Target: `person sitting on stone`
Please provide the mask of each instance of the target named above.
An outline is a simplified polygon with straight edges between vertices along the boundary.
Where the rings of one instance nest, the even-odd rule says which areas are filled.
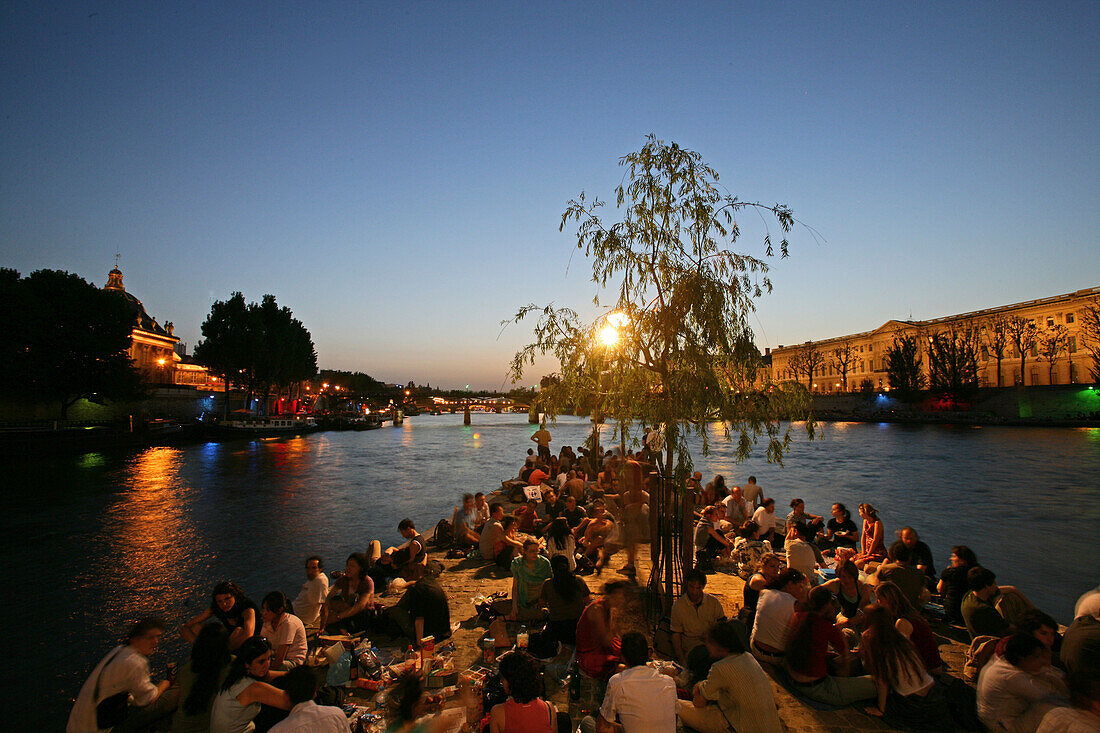
[[[802,523],[787,524],[787,530],[785,546],[788,567],[799,570],[811,581],[811,585],[816,585],[817,577],[815,571],[817,560],[813,546],[810,541],[812,530]]]
[[[571,496],[579,503],[583,501],[585,484],[584,479],[579,475],[577,470],[571,469],[567,475],[567,479],[563,487],[563,493],[567,496]]]
[[[934,585],[937,579],[932,552],[928,545],[921,540],[916,530],[909,526],[905,526],[898,533],[898,538],[911,552],[911,565],[926,576],[926,584],[930,587]]]
[[[247,640],[238,650],[220,690],[214,701],[211,713],[210,733],[232,733],[255,730],[254,721],[264,705],[286,711],[291,708],[290,698],[285,691],[271,684],[274,679],[287,673],[271,669],[272,648],[264,637],[254,637]]]
[[[170,730],[174,733],[200,733],[210,729],[210,716],[214,698],[227,674],[231,661],[227,640],[228,632],[219,624],[205,624],[191,649],[188,661],[180,667],[178,679],[179,689],[179,704],[173,716]]]
[[[557,729],[557,712],[552,704],[542,699],[543,689],[542,674],[538,661],[525,651],[517,650],[506,653],[500,659],[498,665],[501,683],[508,697],[505,702],[492,706],[489,715],[489,733],[554,733]]]
[[[720,557],[728,557],[731,550],[731,544],[716,526],[718,511],[716,506],[710,505],[704,509],[702,515],[696,524],[694,532],[694,546],[697,566],[701,566],[705,569],[712,568],[715,560]]]
[[[1077,616],[1065,632],[1060,652],[1062,663],[1071,674],[1087,668],[1100,666],[1097,660],[1100,660],[1100,610],[1080,602],[1077,606]]]
[[[543,583],[550,578],[552,574],[549,561],[540,554],[538,542],[531,538],[523,542],[521,555],[512,560],[511,569],[513,579],[507,616],[508,620],[524,620],[531,621],[541,619],[543,615],[539,600]]]
[[[737,486],[731,487],[729,496],[723,499],[721,503],[726,509],[726,518],[730,523],[736,527],[740,527],[747,521],[751,519],[753,511],[749,507],[744,498],[742,489]]]
[[[752,654],[763,662],[774,663],[781,662],[787,646],[788,628],[797,602],[805,600],[809,587],[807,578],[801,571],[788,568],[780,573],[770,586],[761,592],[758,602],[751,637]]]
[[[571,531],[577,528],[586,517],[586,512],[579,504],[577,499],[571,494],[565,494],[565,507],[560,515],[566,522]]]
[[[757,539],[769,541],[774,545],[778,544],[775,534],[776,521],[775,512],[775,501],[771,498],[765,498],[753,514],[752,521],[757,525],[758,531]]]
[[[590,601],[591,593],[586,583],[571,570],[565,557],[558,555],[549,559],[553,576],[544,582],[540,594],[540,605],[545,605],[548,611],[548,619],[546,631],[550,638],[563,644],[575,645],[577,624],[584,610]]]
[[[980,636],[1005,637],[1014,630],[1011,625],[998,611],[993,602],[999,594],[995,573],[983,567],[977,566],[970,569],[967,574],[967,579],[970,590],[962,600],[961,611],[964,622],[972,640]]]
[[[274,653],[272,660],[272,669],[289,670],[304,664],[308,652],[305,628],[303,622],[295,615],[287,612],[287,599],[281,591],[273,591],[263,598],[261,615],[263,619],[262,634],[272,645]]]
[[[938,649],[938,643],[929,624],[911,603],[900,588],[892,582],[884,582],[875,587],[875,595],[877,602],[894,620],[897,630],[914,644],[926,669],[930,674],[937,675],[942,671],[943,662]]]
[[[484,492],[477,492],[474,494],[475,502],[476,522],[475,531],[481,532],[482,526],[489,520],[490,508],[485,497]]]
[[[884,544],[885,530],[884,524],[878,516],[877,510],[870,503],[860,503],[859,508],[859,514],[863,521],[859,551],[852,559],[860,570],[870,572],[873,568],[868,565],[875,566],[886,557],[886,549]]]
[[[287,717],[270,728],[269,733],[350,733],[351,729],[347,717],[340,707],[317,705],[314,701],[318,687],[318,680],[313,670],[307,667],[299,667],[288,672],[280,681],[292,706]]]
[[[478,545],[480,537],[476,530],[477,522],[477,514],[474,494],[467,493],[462,496],[462,506],[456,507],[452,519],[455,546],[459,548],[474,547]]]
[[[827,521],[824,531],[817,540],[818,547],[824,550],[835,550],[841,548],[854,549],[859,541],[859,530],[851,519],[850,512],[843,503],[834,503],[831,509],[832,517]]]
[[[376,589],[385,589],[390,579],[401,577],[408,581],[418,580],[423,571],[426,554],[426,544],[422,535],[418,532],[412,519],[404,518],[398,525],[398,531],[405,540],[401,545],[389,548],[380,554],[368,572],[371,577]],[[375,539],[370,545],[371,556],[379,555],[380,543]]]
[[[835,599],[828,589],[819,587],[810,590],[805,608],[795,610],[790,621],[784,664],[796,690],[811,700],[830,705],[847,705],[859,700],[871,700],[876,694],[875,684],[870,676],[847,676],[852,659],[846,637],[834,623],[837,611]],[[838,668],[845,676],[829,675],[828,652],[830,647],[835,651]]]
[[[229,650],[235,650],[247,639],[260,634],[260,625],[259,612],[255,603],[232,581],[225,581],[216,585],[212,593],[212,604],[203,612],[186,623],[180,630],[180,635],[186,640],[193,643],[205,622],[214,616],[229,632]]]
[[[347,557],[344,574],[331,586],[328,598],[321,614],[321,622],[324,628],[329,628],[334,632],[357,633],[368,628],[373,618],[374,584],[368,573],[368,561],[362,553],[353,553]]]
[[[449,603],[446,595],[437,578],[429,574],[409,586],[398,603],[386,610],[385,617],[400,634],[410,639],[415,646],[419,647],[422,639],[431,635],[436,642],[449,638],[451,634]]]
[[[527,500],[525,504],[514,511],[514,515],[518,521],[519,525],[518,527],[519,531],[531,534],[535,533],[541,522],[538,512],[538,500],[533,498]]]
[[[796,524],[801,523],[807,525],[815,534],[824,528],[824,520],[821,516],[806,512],[804,499],[796,498],[789,503],[792,510],[787,516],[786,521],[788,527],[792,524]]]
[[[614,527],[614,522],[605,513],[600,510],[601,504],[595,502],[589,507],[587,520],[578,527],[576,532],[583,532],[580,537],[579,546],[580,551],[586,559],[589,568],[594,566],[598,569],[602,569],[606,561],[604,546]]]
[[[130,703],[124,714],[124,720],[114,725],[113,730],[121,733],[140,730],[172,714],[178,702],[178,688],[171,688],[171,681],[166,679],[158,683],[151,682],[148,658],[155,652],[167,626],[161,618],[147,617],[132,625],[128,631],[125,644],[117,646],[100,661],[82,687],[69,716],[66,729],[67,733],[98,733],[97,706],[108,698],[128,692]],[[18,727],[17,718],[8,721]]]
[[[581,670],[590,677],[607,681],[615,672],[621,660],[620,654],[621,636],[619,632],[621,613],[626,604],[631,585],[626,581],[610,581],[603,586],[601,597],[588,604],[578,621],[576,632],[576,660]]]
[[[910,604],[915,608],[921,608],[930,599],[931,595],[927,587],[927,576],[912,566],[912,554],[909,546],[899,540],[891,544],[887,556],[887,561],[879,566],[874,576],[874,583],[878,584],[888,582],[892,583],[900,589]]]
[[[1056,707],[1045,714],[1036,733],[1093,733],[1100,730],[1100,670],[1095,666],[1075,671],[1066,676],[1072,707]]]
[[[683,582],[684,594],[676,600],[671,609],[671,621],[672,643],[675,659],[688,670],[692,683],[705,678],[712,660],[704,642],[707,631],[726,616],[723,606],[717,598],[704,592],[707,580],[707,575],[696,568],[685,573]]]
[[[746,651],[738,634],[730,622],[719,622],[709,629],[705,638],[706,647],[713,660],[706,679],[693,687],[691,704],[681,703],[678,714],[684,725],[701,733],[725,733],[730,730],[758,733],[781,733],[783,727],[779,718],[771,682],[755,658]]]
[[[648,666],[649,648],[645,636],[638,632],[630,632],[623,635],[621,645],[621,653],[626,669],[612,676],[608,683],[607,690],[596,721],[595,730],[599,733],[610,733],[620,728],[625,731],[650,731],[654,733],[676,733],[677,696],[675,683],[671,677]]]
[[[742,578],[748,580],[757,569],[760,561],[764,555],[772,552],[771,543],[757,539],[758,529],[756,523],[749,520],[744,523],[734,532],[727,535],[727,539],[733,538],[731,558],[736,562],[738,573]]]
[[[551,522],[545,532],[545,554],[551,561],[555,557],[560,556],[564,557],[571,571],[576,571],[576,541],[564,517],[559,517]]]
[[[315,632],[320,629],[319,622],[321,609],[327,598],[329,587],[329,578],[323,571],[323,561],[321,557],[314,555],[306,559],[305,565],[306,581],[302,586],[298,595],[292,603],[293,613],[301,619],[308,632]]]
[[[992,731],[1010,731],[1014,733],[1034,733],[1046,713],[1055,706],[1068,706],[1068,690],[1062,674],[1051,666],[1050,652],[1040,641],[1030,634],[1016,633],[1008,640],[1003,657],[995,657],[980,671],[977,687],[977,709],[980,720]]]
[[[502,568],[508,568],[513,558],[522,547],[522,542],[515,537],[515,529],[518,523],[514,516],[505,516],[503,504],[495,503],[491,506],[490,520],[485,526],[480,537],[479,550],[483,559],[492,561],[496,565]]]

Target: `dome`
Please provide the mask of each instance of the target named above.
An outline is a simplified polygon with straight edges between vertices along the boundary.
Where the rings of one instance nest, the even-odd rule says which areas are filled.
[[[106,291],[114,293],[125,300],[133,315],[136,329],[164,336],[173,336],[147,313],[141,301],[125,290],[121,271],[116,266],[108,273],[108,283],[103,287]]]

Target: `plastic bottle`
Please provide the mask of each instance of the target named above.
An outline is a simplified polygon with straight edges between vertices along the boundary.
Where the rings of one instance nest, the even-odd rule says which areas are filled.
[[[579,701],[581,694],[581,677],[578,663],[575,660],[570,671],[569,694],[569,699],[574,702]]]
[[[410,643],[405,656],[405,668],[407,672],[418,668],[419,656],[413,646]]]
[[[527,649],[529,640],[529,634],[526,626],[521,624],[516,636],[516,645],[518,649],[525,650]]]

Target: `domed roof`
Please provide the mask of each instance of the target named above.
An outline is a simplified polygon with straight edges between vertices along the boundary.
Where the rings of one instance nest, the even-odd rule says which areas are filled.
[[[109,272],[107,285],[104,286],[104,290],[115,293],[124,299],[130,308],[135,320],[135,327],[143,331],[167,337],[175,337],[147,313],[141,301],[125,290],[121,271],[116,267]]]

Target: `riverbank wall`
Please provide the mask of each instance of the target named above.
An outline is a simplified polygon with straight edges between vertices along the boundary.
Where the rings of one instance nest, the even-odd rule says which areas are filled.
[[[943,423],[960,422],[974,424],[1100,427],[1100,390],[1094,385],[1066,385],[992,388],[982,388],[956,399],[934,391],[924,391],[907,400],[901,400],[887,392],[877,392],[870,395],[857,394],[813,395],[814,414],[819,420],[928,423]]]

